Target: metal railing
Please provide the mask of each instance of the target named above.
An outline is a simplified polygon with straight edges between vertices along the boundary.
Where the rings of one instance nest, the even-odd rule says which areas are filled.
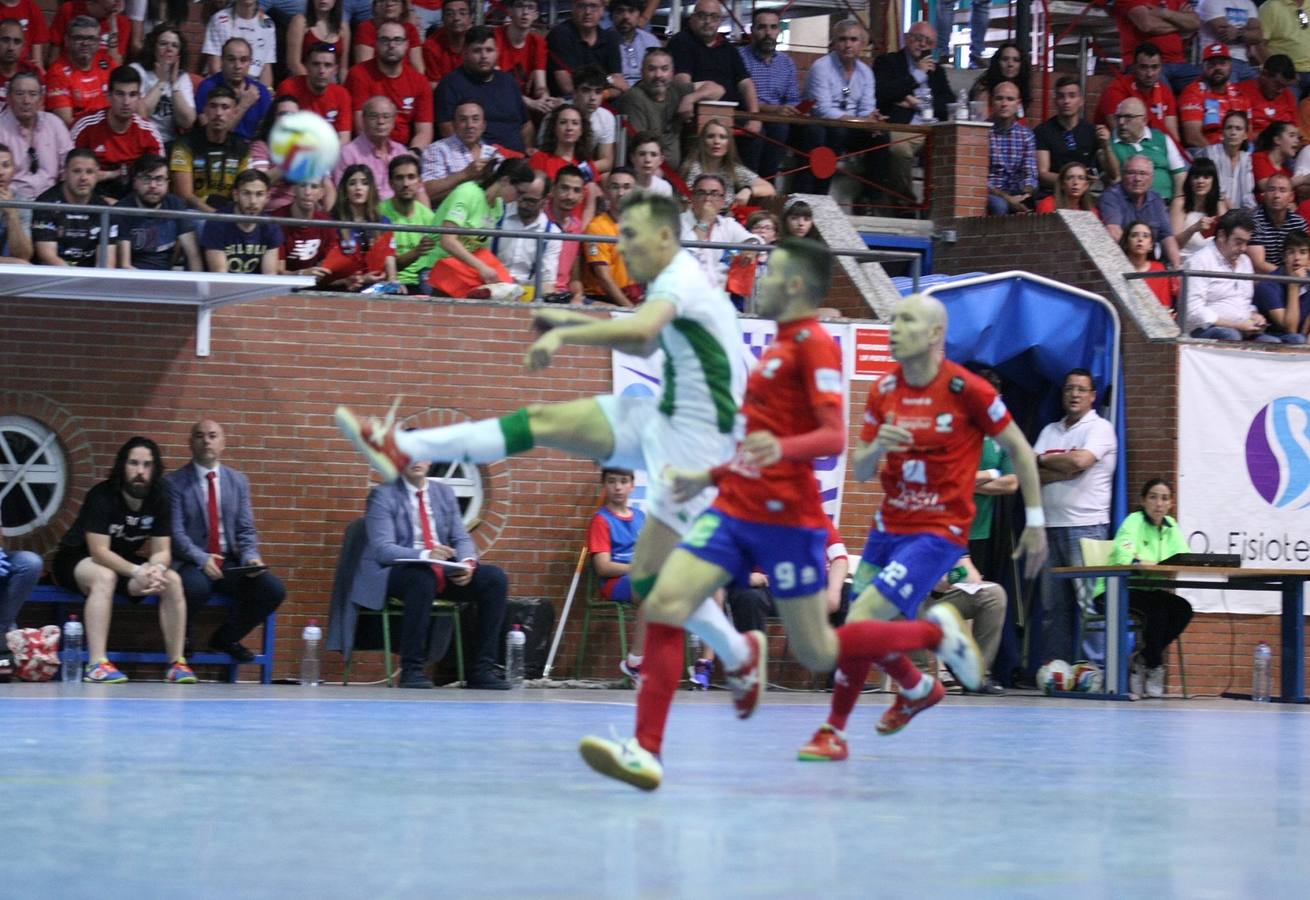
[[[618,244],[618,237],[597,235],[498,229],[454,228],[393,223],[347,222],[330,219],[306,219],[266,215],[254,217],[231,213],[211,213],[131,207],[122,209],[112,206],[9,200],[0,202],[0,209],[8,208],[94,215],[100,218],[99,257],[102,261],[108,253],[111,220],[148,218],[179,219],[204,223],[213,222],[262,223],[281,226],[351,229],[386,232],[400,232],[433,235],[525,239],[535,241],[535,257],[540,260],[546,241]],[[910,263],[913,288],[917,293],[922,273],[922,257],[916,252],[835,248],[829,247],[830,252],[838,256],[848,256],[864,262],[898,261]],[[680,246],[690,249],[710,249],[741,252],[767,252],[772,245],[707,241],[685,241]],[[542,297],[542,268],[536,265],[534,275],[534,298]]]
[[[1203,278],[1207,279],[1294,284],[1310,287],[1310,277],[1299,277],[1283,275],[1262,274],[1179,269],[1148,272],[1123,272],[1124,279],[1129,281],[1138,280],[1144,281],[1163,278],[1179,278],[1179,288],[1178,297],[1174,305],[1174,312],[1182,338],[1191,336],[1186,324],[1189,279]]]

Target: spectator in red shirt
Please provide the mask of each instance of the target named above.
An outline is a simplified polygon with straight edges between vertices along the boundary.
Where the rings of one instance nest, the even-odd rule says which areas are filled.
[[[114,65],[122,64],[129,54],[132,30],[131,20],[123,13],[123,0],[69,0],[61,5],[50,28],[50,35],[55,51],[66,50],[63,39],[69,24],[75,18],[86,16],[96,19],[100,45]]]
[[[278,87],[278,94],[294,98],[301,109],[314,112],[326,119],[337,131],[343,145],[352,139],[353,115],[353,102],[349,91],[337,82],[339,73],[338,56],[339,51],[328,44],[319,43],[309,49],[305,74],[288,77]]]
[[[379,25],[377,32],[377,57],[353,66],[346,79],[346,87],[350,92],[354,109],[354,133],[361,134],[363,130],[362,111],[364,104],[373,96],[385,96],[396,106],[397,114],[391,138],[418,151],[433,141],[433,93],[426,77],[405,60],[409,49],[404,26],[393,21]]]
[[[1141,43],[1151,41],[1160,49],[1164,65],[1164,75],[1177,95],[1201,74],[1198,67],[1188,62],[1185,52],[1184,40],[1189,38],[1200,28],[1200,19],[1191,0],[1117,0],[1112,11],[1120,32],[1121,58],[1128,58]]]
[[[98,47],[99,34],[97,21],[87,16],[78,16],[69,22],[66,34],[67,50],[48,70],[46,83],[47,91],[46,106],[48,111],[54,113],[69,127],[81,116],[109,105],[107,97],[110,70],[115,67],[107,53]]]
[[[1232,63],[1227,44],[1215,43],[1206,47],[1203,56],[1203,76],[1184,90],[1179,101],[1184,147],[1198,148],[1222,142],[1224,117],[1231,110],[1249,111],[1250,104],[1245,93],[1231,81]]]
[[[1153,232],[1150,226],[1140,221],[1133,221],[1125,228],[1119,242],[1121,248],[1127,257],[1132,270],[1138,272],[1161,272],[1166,271],[1164,264],[1154,258],[1154,243]],[[1153,278],[1144,280],[1161,304],[1168,309],[1173,308],[1178,288],[1177,279],[1171,278]]]
[[[284,239],[279,251],[283,274],[291,274],[319,278],[327,276],[331,272],[321,264],[338,244],[338,234],[335,228],[324,226],[304,226],[282,225]],[[287,218],[330,221],[330,217],[323,210],[324,189],[321,183],[303,182],[292,185],[292,203],[271,215]]]
[[[424,69],[422,48],[423,38],[417,27],[412,23],[409,0],[373,0],[373,19],[355,23],[352,42],[353,62],[357,64],[373,59],[376,54],[376,40],[377,28],[388,22],[400,23],[404,28],[408,43],[408,60],[421,74]],[[343,65],[348,65],[348,61],[343,61]]]
[[[314,47],[321,44],[331,47],[344,59],[349,59],[349,49],[351,42],[351,25],[344,20],[344,0],[307,0],[304,13],[293,17],[286,30],[286,68],[292,76],[306,74],[309,56]]]
[[[48,58],[48,46],[50,39],[50,34],[43,10],[37,0],[0,0],[0,20],[17,20],[21,25],[21,29],[26,38],[20,59],[25,63],[31,62],[38,67],[44,66]]]
[[[24,61],[26,44],[23,27],[17,19],[0,19],[0,106],[7,97],[8,84],[15,75],[24,72],[33,72],[39,76],[43,75],[42,70],[31,62]],[[4,10],[0,7],[0,15],[4,15]]]
[[[441,28],[429,34],[422,46],[424,61],[424,73],[433,87],[445,76],[463,64],[466,35],[474,23],[469,0],[446,0],[443,6],[443,16]]]
[[[1300,188],[1310,176],[1295,177],[1294,163],[1300,146],[1300,133],[1293,124],[1286,122],[1275,122],[1257,136],[1256,149],[1251,158],[1252,169],[1255,185],[1256,199],[1260,200],[1268,180],[1272,175],[1280,173],[1293,180],[1293,188]]]
[[[89,149],[95,154],[99,168],[99,190],[106,197],[121,199],[132,189],[130,173],[133,162],[147,154],[164,155],[163,141],[152,122],[136,113],[140,100],[142,79],[140,73],[131,66],[119,66],[111,73],[109,81],[109,106],[78,119],[70,133],[75,147]]]
[[[1177,106],[1172,89],[1161,81],[1163,65],[1159,48],[1150,42],[1139,45],[1134,55],[1131,72],[1121,76],[1105,87],[1098,105],[1094,124],[1116,127],[1115,115],[1121,102],[1131,97],[1139,98],[1147,108],[1147,125],[1154,129],[1165,131],[1181,145]]]
[[[1239,83],[1237,87],[1248,100],[1252,133],[1259,134],[1274,121],[1297,122],[1297,100],[1292,90],[1298,83],[1297,73],[1290,57],[1284,54],[1276,54],[1267,58],[1256,78]]]
[[[538,0],[513,0],[509,10],[509,22],[495,29],[498,52],[498,68],[514,76],[529,108],[535,113],[543,115],[552,111],[562,100],[548,96],[546,86],[547,47],[545,37],[532,28],[538,17]]]

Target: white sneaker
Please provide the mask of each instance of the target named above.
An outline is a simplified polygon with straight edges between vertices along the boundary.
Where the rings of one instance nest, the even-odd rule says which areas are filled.
[[[516,284],[504,283],[495,283],[484,286],[489,295],[488,299],[495,301],[512,301],[517,300],[523,296],[524,291],[522,287]]]
[[[985,666],[978,647],[970,633],[965,629],[963,621],[958,612],[951,604],[939,603],[930,608],[924,615],[925,619],[938,625],[944,634],[942,640],[934,651],[940,660],[948,666],[966,690],[976,691],[981,688],[985,675]]]
[[[1161,665],[1146,670],[1145,677],[1145,693],[1147,697],[1158,699],[1164,697],[1165,666]]]
[[[1129,692],[1139,697],[1145,695],[1145,669],[1138,660],[1134,656],[1130,666],[1130,671]]]
[[[662,765],[657,757],[640,746],[635,737],[624,740],[587,736],[580,742],[579,750],[586,763],[595,771],[647,791],[658,788],[662,779]]]

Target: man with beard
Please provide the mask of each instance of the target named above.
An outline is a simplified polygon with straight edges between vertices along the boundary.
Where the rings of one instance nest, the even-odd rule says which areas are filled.
[[[381,95],[391,100],[397,112],[390,138],[416,150],[425,147],[433,141],[433,93],[425,75],[408,62],[409,45],[404,25],[399,22],[385,22],[377,27],[377,56],[350,68],[345,84],[350,93],[354,110],[354,132],[359,135],[364,130],[363,108],[371,98]]]
[[[1197,148],[1221,142],[1223,134],[1223,120],[1230,110],[1250,111],[1249,97],[1231,81],[1232,61],[1227,46],[1220,42],[1206,47],[1203,56],[1203,76],[1184,90],[1179,101],[1184,145],[1189,148]]]
[[[420,201],[423,191],[419,160],[411,155],[402,155],[391,159],[388,169],[388,177],[393,196],[380,204],[378,212],[395,225],[440,226],[435,211]],[[419,291],[419,286],[426,283],[427,272],[436,261],[437,236],[407,231],[396,231],[394,235],[394,251],[396,256],[397,278],[412,293]]]
[[[59,586],[85,595],[84,619],[89,661],[82,680],[99,683],[120,683],[128,680],[107,658],[107,638],[115,594],[124,594],[136,602],[147,596],[157,595],[160,624],[170,664],[166,678],[169,683],[195,683],[195,676],[183,657],[186,608],[181,579],[171,568],[171,530],[170,507],[164,481],[164,469],[157,444],[147,437],[135,436],[119,447],[110,476],[89,491],[76,520],[61,540],[51,567],[53,581]]]
[[[799,81],[794,61],[785,53],[778,53],[776,49],[781,30],[781,12],[777,9],[756,8],[752,16],[750,45],[737,49],[755,86],[760,112],[777,115],[800,115],[797,106],[801,101]],[[765,179],[772,178],[777,172],[788,141],[790,126],[782,123],[765,123],[761,131],[768,140],[743,142],[742,163]]]
[[[193,222],[184,218],[140,218],[124,218],[119,223],[118,267],[164,271],[171,270],[179,247],[183,253],[187,271],[204,271]],[[118,209],[159,209],[183,211],[188,208],[184,201],[168,191],[169,181],[168,161],[161,155],[149,154],[138,158],[133,167],[133,191],[117,205]]]
[[[643,16],[642,3],[637,0],[614,0],[610,8],[610,13],[619,42],[619,48],[623,79],[629,87],[634,86],[643,76],[643,63],[649,51],[662,46],[659,39],[648,30],[641,27]]]
[[[680,135],[684,123],[691,119],[697,102],[704,100],[716,100],[722,97],[723,88],[710,80],[697,87],[682,81],[675,81],[673,56],[665,49],[654,49],[647,53],[643,62],[642,77],[635,87],[621,95],[616,102],[617,109],[639,133],[658,135],[665,160],[675,171],[681,163]]]
[[[1142,101],[1147,110],[1149,127],[1165,131],[1176,140],[1182,140],[1178,125],[1177,101],[1173,92],[1161,79],[1163,65],[1159,48],[1149,41],[1138,46],[1134,54],[1131,70],[1107,85],[1101,95],[1093,122],[1114,128],[1116,123],[1115,115],[1122,100],[1134,97]]]
[[[279,226],[255,221],[236,222],[225,220],[207,223],[202,233],[201,244],[205,252],[206,269],[216,273],[248,273],[277,276],[281,270],[279,252],[283,242],[283,235]],[[264,172],[257,170],[246,170],[239,175],[236,182],[234,206],[222,211],[252,218],[262,216],[267,205],[269,180]]]
[[[486,26],[476,26],[467,33],[463,65],[442,79],[435,92],[436,118],[443,138],[454,133],[454,110],[467,100],[477,101],[483,108],[487,141],[522,154],[531,143],[532,127],[524,98],[513,76],[498,69],[498,52],[494,31]]]
[[[101,218],[96,214],[40,210],[34,213],[32,225],[32,238],[35,250],[35,263],[54,266],[97,267],[114,268],[117,225],[110,220],[110,243],[102,259],[99,252],[100,246]],[[99,170],[94,153],[87,149],[72,149],[67,155],[64,167],[63,180],[36,198],[40,203],[110,206],[101,196],[95,193]]]

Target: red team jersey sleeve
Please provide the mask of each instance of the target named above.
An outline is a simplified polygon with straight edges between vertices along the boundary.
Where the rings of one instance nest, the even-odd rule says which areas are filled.
[[[889,415],[912,435],[912,445],[906,452],[887,453],[880,472],[885,498],[878,515],[881,529],[891,533],[931,533],[964,545],[975,513],[973,494],[983,435],[995,437],[1013,421],[998,393],[985,381],[953,362],[945,361],[935,380],[921,388],[906,384],[898,367],[878,382],[869,395],[860,440],[869,444]]]
[[[605,552],[612,552],[612,538],[609,523],[601,514],[597,513],[593,516],[587,532],[587,548],[589,553],[594,554]]]

